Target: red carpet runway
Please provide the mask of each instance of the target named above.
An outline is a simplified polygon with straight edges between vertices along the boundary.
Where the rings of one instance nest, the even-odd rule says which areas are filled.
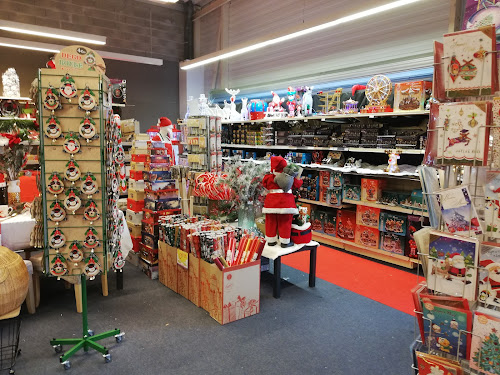
[[[319,246],[317,256],[317,266],[316,277],[329,282],[408,314],[413,315],[414,306],[410,290],[425,278],[398,269],[324,246]],[[282,263],[307,273],[309,269],[309,252],[300,252],[282,257]]]

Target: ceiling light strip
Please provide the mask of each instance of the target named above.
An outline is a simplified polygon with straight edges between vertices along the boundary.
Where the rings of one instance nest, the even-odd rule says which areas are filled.
[[[106,37],[92,34],[71,31],[48,27],[14,22],[4,20],[0,20],[0,29],[5,31],[50,38],[67,40],[86,44],[105,45],[106,43]]]
[[[288,34],[262,42],[255,43],[247,46],[229,51],[230,52],[220,53],[224,50],[218,52],[215,56],[209,57],[202,57],[189,61],[181,62],[181,69],[187,70],[239,55],[272,45],[280,43],[297,37],[306,35],[329,28],[345,23],[357,20],[383,12],[414,3],[422,0],[399,0],[394,2],[356,13],[342,18]]]

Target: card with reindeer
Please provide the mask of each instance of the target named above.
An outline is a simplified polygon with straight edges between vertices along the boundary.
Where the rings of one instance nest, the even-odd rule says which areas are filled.
[[[446,103],[439,105],[439,120],[437,128],[437,149],[436,164],[454,165],[458,164],[462,165],[479,166],[487,166],[488,158],[489,137],[491,122],[491,102],[468,102]]]

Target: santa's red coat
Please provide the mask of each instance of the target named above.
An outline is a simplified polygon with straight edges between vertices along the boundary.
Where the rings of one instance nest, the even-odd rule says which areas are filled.
[[[269,192],[266,196],[262,213],[285,214],[298,214],[293,194],[288,192],[282,192],[283,191],[278,184],[274,182],[275,175],[271,173],[265,175],[262,182],[263,186],[270,191],[274,190],[278,190],[282,191],[277,193]],[[296,189],[302,187],[303,180],[295,178],[291,189]]]

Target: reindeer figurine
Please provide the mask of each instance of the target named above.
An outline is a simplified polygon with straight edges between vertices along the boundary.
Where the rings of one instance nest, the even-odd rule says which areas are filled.
[[[302,97],[302,101],[301,106],[302,106],[303,116],[306,117],[313,114],[313,103],[312,92],[313,86],[309,87],[310,86],[305,86],[305,91]]]
[[[248,98],[245,97],[241,99],[242,103],[241,114],[241,120],[249,120],[249,115],[248,104]]]
[[[236,121],[241,119],[241,115],[237,112],[235,100],[236,100],[236,95],[239,94],[240,90],[238,88],[237,90],[225,88],[225,91],[231,95],[230,100],[230,113],[229,118],[230,120],[234,120]]]
[[[383,170],[386,172],[392,173],[396,173],[400,172],[400,170],[397,164],[397,160],[400,159],[400,154],[403,152],[400,150],[395,150],[397,151],[391,150],[385,150],[385,153],[389,155],[388,164],[388,166]]]

